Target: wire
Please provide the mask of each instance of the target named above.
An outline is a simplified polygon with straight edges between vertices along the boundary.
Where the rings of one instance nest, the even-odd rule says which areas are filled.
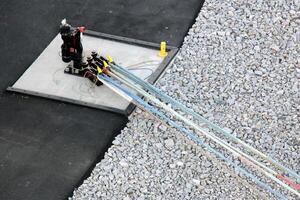
[[[180,102],[176,101],[167,95],[163,93],[157,88],[150,84],[146,82],[145,82],[134,75],[132,74],[124,68],[118,65],[111,63],[109,64],[112,68],[125,75],[139,84],[150,91],[154,93],[167,102],[191,115],[197,119],[200,120],[205,123],[212,129],[218,132],[223,134],[228,137],[241,144],[249,150],[263,158],[267,160],[275,166],[280,169],[286,172],[300,180],[300,176],[295,172],[286,167],[285,167],[273,159],[267,156],[261,152],[249,145],[223,129],[217,125],[214,124],[203,117],[197,113],[196,113],[182,104]]]
[[[114,86],[122,91],[130,97],[139,104],[140,104],[146,109],[150,112],[155,114],[177,129],[181,132],[185,134],[188,138],[192,140],[197,144],[204,147],[212,153],[213,153],[220,158],[236,168],[239,171],[267,190],[274,195],[280,198],[281,199],[287,199],[287,198],[278,192],[274,190],[269,186],[260,180],[252,174],[248,172],[234,163],[229,159],[221,153],[210,146],[204,143],[202,139],[201,139],[193,133],[175,122],[169,118],[152,106],[146,103],[146,102],[136,95],[132,93],[125,88],[115,82],[111,79],[105,75],[102,75],[97,77],[101,80],[102,79],[103,79]]]
[[[141,71],[139,70],[143,71],[141,70],[147,70],[151,72],[149,75],[144,78],[144,80],[147,80],[154,72],[154,70],[150,68],[140,67],[137,67],[128,69],[130,71]]]
[[[144,62],[137,63],[130,65],[127,66],[128,69],[133,67],[137,66],[141,67],[139,66],[146,66],[158,64],[161,62],[157,60],[148,60],[146,61],[142,61]]]
[[[125,77],[121,75],[116,72],[112,71],[116,74],[109,73],[112,76],[136,91],[147,98],[148,99],[161,107],[170,113],[171,113],[177,118],[178,118],[183,121],[187,124],[206,136],[207,137],[223,147],[228,150],[236,156],[240,158],[242,162],[243,162],[251,166],[265,174],[268,177],[290,191],[299,196],[300,196],[300,194],[284,182],[283,182],[276,177],[277,173],[263,164],[258,161],[256,161],[253,157],[246,154],[242,152],[238,149],[232,146],[226,142],[219,138],[213,134],[205,131],[194,123],[188,119],[184,117],[162,102],[149,94],[140,88],[139,88],[129,81]]]

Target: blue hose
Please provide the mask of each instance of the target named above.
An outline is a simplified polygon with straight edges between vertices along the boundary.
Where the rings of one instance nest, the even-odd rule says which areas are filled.
[[[183,127],[166,116],[164,114],[154,107],[150,105],[138,96],[133,93],[110,78],[106,75],[102,74],[103,75],[99,75],[99,78],[104,80],[110,84],[114,86],[125,93],[127,95],[132,98],[135,102],[141,105],[148,111],[158,116],[169,124],[177,129],[181,132],[185,134],[189,139],[193,141],[197,144],[204,147],[205,148],[209,151],[228,163],[233,166],[239,171],[245,175],[246,176],[250,178],[256,183],[267,190],[268,191],[272,194],[280,199],[287,199],[285,196],[275,190],[274,190],[268,185],[260,180],[252,174],[250,173],[246,170],[240,167],[225,156],[221,153],[207,144],[205,144],[203,140],[197,136],[197,135]]]
[[[165,101],[186,112],[202,122],[207,124],[211,129],[223,134],[228,137],[231,138],[236,141],[238,140],[235,136],[226,131],[219,126],[211,122],[197,113],[192,110],[181,103],[175,100],[169,96],[165,94],[160,90],[149,83],[143,80],[131,73],[126,69],[123,67],[116,64],[110,64],[115,70],[131,79],[142,86],[146,89],[152,92],[164,101]],[[272,158],[268,157],[269,160],[279,166],[291,175],[292,175],[297,178],[298,181],[300,181],[300,176],[294,171],[282,165]]]

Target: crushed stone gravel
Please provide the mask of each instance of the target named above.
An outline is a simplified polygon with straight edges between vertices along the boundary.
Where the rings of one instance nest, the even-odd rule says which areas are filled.
[[[269,155],[299,173],[300,169],[300,22],[300,0],[285,1],[241,0],[207,0],[195,22],[185,39],[183,45],[174,62],[166,71],[163,77],[158,81],[157,86],[170,95],[263,152]],[[159,122],[143,112],[137,110],[129,117],[130,121],[120,135],[118,135],[102,161],[96,166],[91,175],[74,193],[70,199],[76,200],[87,199],[121,199],[125,200],[160,199],[271,199],[275,198],[250,181],[238,175],[235,171],[200,147],[196,146],[187,140],[176,130],[166,127]]]

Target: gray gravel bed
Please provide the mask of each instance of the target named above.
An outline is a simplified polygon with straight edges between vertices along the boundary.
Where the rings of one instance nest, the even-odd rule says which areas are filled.
[[[241,0],[226,1],[207,0],[198,16],[173,64],[167,69],[164,75],[156,85],[171,96],[179,100],[212,121],[231,131],[240,138],[300,173],[300,63],[300,0],[285,1]],[[125,200],[136,199],[267,199],[274,198],[252,182],[239,176],[226,164],[182,137],[180,133],[173,129],[165,126],[140,110],[136,110],[130,117],[130,121],[120,135],[118,135],[102,161],[96,166],[91,175],[74,193],[70,199],[121,199]]]

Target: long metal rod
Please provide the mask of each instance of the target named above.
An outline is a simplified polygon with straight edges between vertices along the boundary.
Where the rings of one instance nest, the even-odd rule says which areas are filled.
[[[177,124],[177,123],[167,117],[162,113],[156,109],[152,106],[146,103],[140,98],[129,91],[123,87],[111,80],[110,80],[107,76],[103,75],[97,78],[105,84],[108,82],[112,84],[116,87],[123,91],[129,96],[137,103],[140,104],[146,109],[150,112],[154,113],[174,127],[181,131],[183,133],[190,139],[194,141],[195,143],[204,147],[219,157],[235,167],[235,168],[261,186],[267,190],[274,195],[280,198],[281,199],[286,199],[286,197],[274,190],[269,186],[261,181],[256,177],[242,168],[237,165],[218,151],[213,148],[207,144],[204,143],[202,139],[201,139],[190,131]]]
[[[264,159],[268,161],[277,168],[295,177],[300,181],[300,177],[297,173],[290,169],[282,165],[273,159],[264,154],[233,135],[219,127],[219,126],[212,123],[197,113],[190,109],[185,106],[179,102],[173,99],[167,95],[163,93],[157,88],[150,84],[142,80],[129,72],[124,68],[120,66],[113,63],[110,63],[111,68],[123,74],[132,80],[139,84],[146,89],[155,94],[160,98],[185,112],[191,115],[197,119],[205,123],[211,128],[216,131],[226,136],[245,147],[246,148],[250,151],[254,153]]]
[[[247,164],[249,164],[253,166],[258,170],[265,174],[265,175],[285,188],[300,197],[300,193],[299,193],[288,185],[276,177],[277,173],[263,164],[257,161],[252,157],[242,152],[238,149],[225,142],[221,139],[214,135],[204,130],[196,124],[190,120],[184,117],[161,101],[152,96],[142,89],[138,87],[132,82],[125,77],[118,73],[113,71],[114,73],[115,74],[111,73],[108,74],[125,84],[129,87],[164,109],[168,112],[171,113],[177,118],[183,121],[187,124],[192,127],[196,130],[203,134],[207,137],[223,147],[228,150],[234,155],[238,157]],[[255,166],[258,165],[259,167]]]

